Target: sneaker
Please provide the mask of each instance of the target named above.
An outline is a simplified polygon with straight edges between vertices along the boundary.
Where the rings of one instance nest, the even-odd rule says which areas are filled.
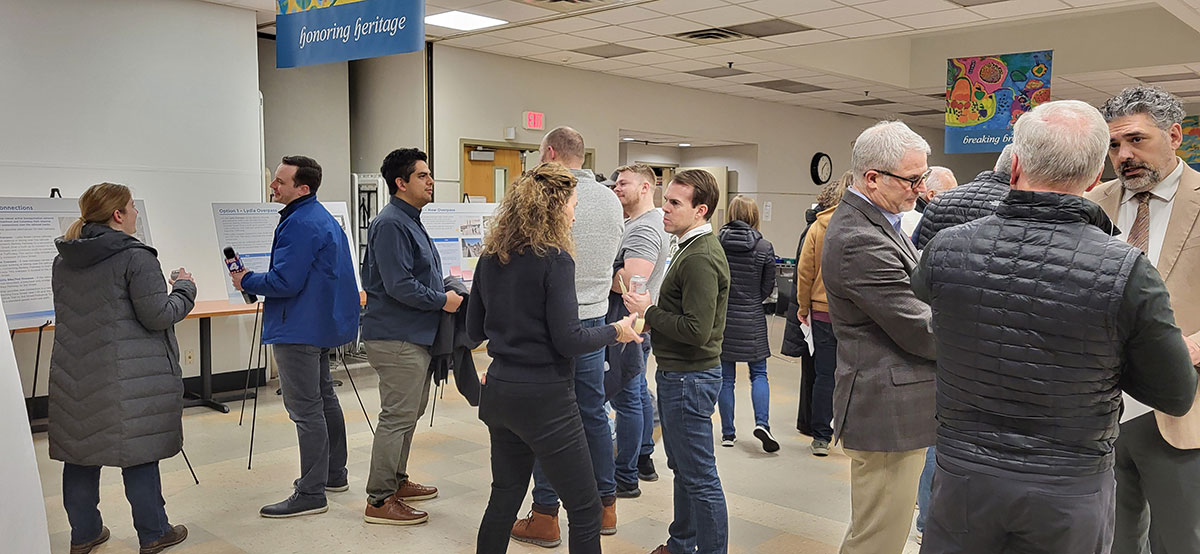
[[[657,481],[659,477],[655,470],[655,467],[652,459],[650,455],[640,455],[638,463],[638,478],[641,480],[651,482]]]
[[[392,525],[413,525],[428,522],[428,513],[413,508],[392,496],[387,498],[381,506],[375,506],[368,502],[364,512],[364,519],[365,523]]]
[[[327,482],[325,489],[328,492],[344,492],[349,490],[348,480],[337,483],[331,483]]]
[[[265,518],[287,518],[328,512],[328,503],[324,497],[302,496],[298,493],[293,493],[289,498],[278,503],[265,506],[260,509],[260,515]]]
[[[600,534],[603,535],[615,535],[617,532],[617,523],[616,504],[615,499],[612,504],[602,507],[602,516]]]
[[[183,525],[174,525],[170,531],[162,537],[155,541],[139,549],[139,554],[156,554],[169,547],[182,543],[188,537],[188,529]]]
[[[757,425],[753,432],[754,436],[760,440],[764,451],[770,453],[776,452],[780,449],[780,445],[772,435],[768,426],[762,425]]]
[[[814,439],[809,446],[813,456],[824,457],[828,455],[829,451],[829,441],[818,439]]]
[[[438,497],[438,488],[431,486],[426,486],[414,483],[410,480],[405,480],[394,494],[397,499],[409,502],[432,499]]]
[[[637,498],[642,494],[636,482],[628,485],[618,481],[616,487],[615,495],[619,498]]]
[[[95,548],[109,540],[110,536],[111,536],[110,531],[106,526],[102,526],[101,532],[97,538],[84,544],[74,545],[70,545],[70,554],[89,554]]]
[[[721,446],[724,447],[733,447],[736,441],[736,435],[722,435]]]
[[[561,544],[560,531],[557,515],[544,514],[531,510],[528,516],[515,522],[510,535],[512,539],[547,548],[553,548]]]

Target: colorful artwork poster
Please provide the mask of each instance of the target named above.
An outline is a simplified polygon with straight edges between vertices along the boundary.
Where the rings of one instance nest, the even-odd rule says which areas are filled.
[[[1178,156],[1187,164],[1194,169],[1200,170],[1200,116],[1191,116],[1184,118],[1182,123],[1183,139],[1181,145],[1177,151]]]
[[[1052,50],[948,59],[945,119],[945,153],[964,153],[997,152],[1012,141],[1012,128],[1018,117],[1038,105],[1050,101]]]
[[[425,2],[421,0],[277,0],[276,33],[276,63],[278,68],[285,68],[376,57],[423,50],[425,37],[424,26]]]

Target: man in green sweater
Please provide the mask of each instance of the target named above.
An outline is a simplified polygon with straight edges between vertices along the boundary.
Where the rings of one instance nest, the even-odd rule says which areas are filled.
[[[702,170],[686,170],[675,176],[664,193],[664,229],[673,236],[671,261],[660,290],[657,305],[652,305],[648,294],[627,293],[623,298],[629,311],[643,314],[650,328],[657,362],[656,380],[663,441],[669,467],[674,473],[674,518],[668,543],[658,547],[652,554],[725,554],[728,543],[728,518],[724,494],[716,466],[711,418],[722,382],[720,355],[725,325],[730,279],[727,259],[708,219],[716,210],[719,194],[714,176]]]

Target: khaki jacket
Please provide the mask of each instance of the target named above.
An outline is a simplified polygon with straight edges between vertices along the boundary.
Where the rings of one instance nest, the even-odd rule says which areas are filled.
[[[796,274],[797,292],[797,302],[801,312],[807,315],[813,311],[829,312],[827,297],[821,269],[821,259],[826,231],[836,206],[817,213],[817,217],[806,235],[797,264]]]

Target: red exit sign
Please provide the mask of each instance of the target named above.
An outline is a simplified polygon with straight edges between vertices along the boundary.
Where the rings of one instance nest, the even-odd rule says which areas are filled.
[[[544,122],[544,113],[540,112],[526,111],[523,115],[523,128],[529,130],[544,130],[545,125]]]

